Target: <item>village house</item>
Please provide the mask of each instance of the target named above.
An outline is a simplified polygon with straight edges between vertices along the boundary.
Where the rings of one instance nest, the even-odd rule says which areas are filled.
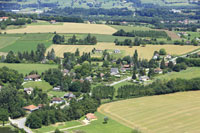
[[[5,21],[9,19],[9,17],[0,17],[0,22]]]
[[[117,49],[113,51],[115,52],[113,53],[117,54],[121,53],[121,51]]]
[[[112,74],[110,75],[115,75],[119,74],[119,72],[118,68],[111,68],[110,73]]]
[[[39,109],[39,107],[34,105],[30,105],[22,108],[25,110],[31,112],[35,111]]]
[[[124,68],[119,69],[122,71],[120,72],[126,72],[126,69]]]
[[[129,65],[123,65],[122,67],[127,70],[131,70],[132,65],[127,64]]]
[[[70,72],[68,69],[64,69],[63,71],[62,69],[62,72],[64,76],[69,75],[69,71]]]
[[[154,69],[154,72],[157,74],[162,74],[163,73],[162,69],[158,68]]]
[[[54,86],[53,91],[60,91],[61,89],[61,87],[59,86],[55,87]]]
[[[71,92],[68,93],[67,92],[64,96],[64,98],[70,99],[75,98],[77,97]]]
[[[41,75],[33,74],[31,75],[30,75],[24,78],[25,81],[41,81],[40,76]]]
[[[24,88],[24,92],[25,92],[29,95],[31,95],[34,89],[31,87],[29,88]]]
[[[60,104],[64,102],[65,101],[60,98],[54,97],[51,102],[53,104]]]
[[[168,60],[169,60],[173,57],[172,56],[168,54],[168,56],[167,54],[165,58]]]
[[[89,113],[87,114],[86,115],[86,119],[89,121],[97,120],[97,118],[93,113]]]
[[[140,81],[144,82],[149,80],[149,77],[147,76],[140,76],[139,79]]]

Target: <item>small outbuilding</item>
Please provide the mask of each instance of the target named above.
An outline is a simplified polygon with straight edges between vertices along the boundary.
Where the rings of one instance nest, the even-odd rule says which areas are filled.
[[[24,109],[24,110],[32,112],[38,110],[39,108],[39,107],[34,105],[30,105],[22,108]]]
[[[91,113],[87,113],[89,114],[86,114],[86,118],[88,121],[97,120],[97,116],[96,118],[95,114]]]

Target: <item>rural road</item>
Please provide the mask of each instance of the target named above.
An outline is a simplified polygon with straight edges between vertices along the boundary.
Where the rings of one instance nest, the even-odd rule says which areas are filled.
[[[200,48],[199,50],[186,54],[179,56],[176,57],[170,60],[171,61],[173,62],[174,61],[178,58],[181,57],[187,57],[185,56],[190,55],[200,52]]]
[[[114,86],[115,85],[126,81],[131,80],[131,77],[127,77],[127,78],[121,80],[113,83],[111,84],[110,85],[110,86]]]
[[[12,124],[17,126],[19,128],[23,129],[28,133],[34,133],[30,130],[32,129],[29,129],[29,128],[25,126],[26,118],[27,117],[22,117],[24,118],[14,119],[9,118],[9,120]]]

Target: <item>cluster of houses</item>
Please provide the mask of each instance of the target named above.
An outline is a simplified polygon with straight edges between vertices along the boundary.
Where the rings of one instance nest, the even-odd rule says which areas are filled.
[[[160,23],[164,23],[162,24],[167,23],[176,24],[176,23],[188,25],[189,24],[194,24],[198,23],[198,20],[194,20],[184,19],[186,20],[173,21],[160,21]]]
[[[37,74],[31,74],[33,75],[29,75],[24,78],[24,81],[41,81],[41,76]]]

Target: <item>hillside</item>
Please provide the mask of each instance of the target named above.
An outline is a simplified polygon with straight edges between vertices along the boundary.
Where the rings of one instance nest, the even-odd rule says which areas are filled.
[[[188,133],[196,133],[200,131],[199,122],[199,110],[200,100],[199,96],[200,92],[198,91],[194,91],[192,92],[184,92],[166,95],[158,96],[154,96],[139,98],[120,101],[102,105],[99,109],[99,111],[113,119],[123,124],[132,128],[136,128],[140,129],[144,133],[162,133],[160,132],[170,133],[174,132],[179,133],[187,132]]]
[[[131,10],[134,10],[135,7],[139,7],[143,5],[154,4],[154,5],[167,6],[185,6],[198,4],[199,2],[195,0],[97,0],[99,1],[95,0],[62,0],[0,0],[0,9],[3,10],[20,10],[28,12],[33,11],[40,10],[45,11],[43,10],[48,10],[52,8],[55,8],[60,7],[58,8],[70,7],[77,8],[75,7],[82,8],[103,8],[107,9],[114,8],[127,8]],[[39,12],[41,11],[36,11]]]

